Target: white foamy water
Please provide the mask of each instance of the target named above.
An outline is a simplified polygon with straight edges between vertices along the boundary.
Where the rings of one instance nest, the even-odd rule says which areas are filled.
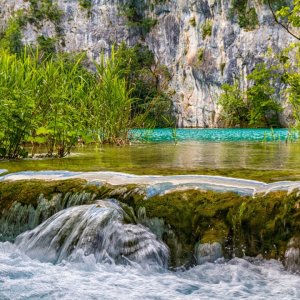
[[[264,261],[254,264],[242,259],[234,259],[228,262],[208,263],[183,272],[173,272],[162,269],[151,269],[134,264],[125,266],[105,263],[97,263],[93,256],[83,257],[80,262],[68,262],[64,261],[57,265],[42,262],[30,258],[23,253],[15,246],[7,242],[0,244],[0,299],[127,299],[269,299],[300,299],[300,276],[287,273],[278,261]]]
[[[201,175],[173,175],[169,176],[151,175],[137,175],[115,172],[81,172],[59,171],[23,171],[25,172],[12,173],[0,177],[0,181],[33,180],[33,179],[42,180],[57,180],[74,179],[78,178],[86,180],[91,184],[96,184],[125,185],[136,184],[141,186],[146,185],[147,196],[150,197],[159,194],[163,194],[179,190],[195,189],[219,191],[223,192],[228,191],[235,192],[244,195],[250,195],[254,196],[257,193],[268,193],[274,191],[284,191],[291,192],[295,190],[300,190],[300,181],[280,181],[267,184],[259,181],[219,176]]]

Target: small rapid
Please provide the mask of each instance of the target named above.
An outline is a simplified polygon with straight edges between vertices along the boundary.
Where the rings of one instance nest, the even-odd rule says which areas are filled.
[[[15,244],[27,255],[32,258],[36,258],[44,262],[50,262],[56,264],[66,260],[77,260],[82,252],[85,256],[93,255],[96,262],[104,262],[111,261],[124,264],[130,262],[135,262],[141,264],[154,264],[163,267],[167,267],[169,253],[166,245],[162,242],[157,240],[156,236],[145,227],[139,224],[126,224],[126,220],[130,221],[130,216],[113,200],[104,201],[98,200],[94,205],[83,205],[68,208],[57,213],[31,231],[27,231],[16,238]]]
[[[94,255],[85,256],[81,251],[81,261],[63,261],[57,265],[30,258],[14,245],[7,242],[0,244],[0,299],[111,299],[187,299],[296,299],[300,299],[300,277],[286,272],[280,262],[274,260],[268,261],[264,260],[250,261],[237,258],[227,261],[221,259],[214,263],[206,263],[200,266],[196,266],[186,271],[174,272],[161,268],[146,268],[138,264],[129,264],[125,265],[105,262],[97,263]]]
[[[174,271],[168,270],[169,248],[147,228],[137,222],[129,207],[114,200],[98,200],[93,204],[70,207],[55,214],[37,227],[18,236],[14,244],[8,242],[0,243],[0,300],[17,299],[134,299],[254,299],[300,299],[300,275],[288,273],[279,261],[249,258],[236,258],[229,260],[220,257],[213,263],[209,262],[184,270]]]

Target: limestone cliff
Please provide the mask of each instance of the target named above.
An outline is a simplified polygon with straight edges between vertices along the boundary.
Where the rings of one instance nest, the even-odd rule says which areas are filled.
[[[248,0],[239,1],[246,3],[246,9],[243,13],[233,6],[238,1],[228,0],[180,0],[148,1],[143,16],[158,20],[147,35],[141,36],[138,31],[128,26],[126,18],[120,14],[120,5],[125,4],[127,0],[92,0],[90,9],[85,9],[80,5],[78,0],[56,0],[58,7],[64,12],[60,23],[62,35],[59,47],[66,51],[86,50],[90,57],[97,58],[101,51],[109,51],[114,42],[120,43],[124,39],[130,46],[140,41],[147,44],[154,53],[157,60],[168,67],[172,76],[170,88],[173,92],[174,105],[179,127],[215,127],[219,125],[217,101],[221,85],[226,82],[232,83],[234,79],[241,78],[242,88],[246,88],[248,84],[246,75],[253,70],[255,64],[265,59],[268,48],[278,51],[282,49],[292,42],[293,38],[275,23],[268,7],[259,0]],[[24,29],[23,40],[27,43],[34,43],[37,37],[41,35],[52,37],[56,35],[55,25],[50,21],[46,19],[38,26],[28,23]],[[23,8],[28,9],[30,2],[19,0],[0,0],[0,28],[5,26],[6,21],[15,11]]]

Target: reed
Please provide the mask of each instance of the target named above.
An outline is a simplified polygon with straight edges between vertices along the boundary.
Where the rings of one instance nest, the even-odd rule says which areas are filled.
[[[11,158],[23,157],[27,155],[24,146],[28,142],[33,145],[33,155],[37,146],[41,145],[47,145],[48,155],[62,157],[68,154],[79,139],[88,142],[119,144],[128,143],[130,129],[137,126],[144,119],[141,113],[136,117],[131,111],[136,98],[132,97],[132,89],[122,74],[121,58],[116,56],[116,50],[112,50],[111,56],[105,59],[103,55],[99,63],[95,63],[96,72],[90,72],[82,65],[85,58],[84,54],[71,55],[57,54],[45,57],[38,50],[34,51],[26,49],[20,54],[16,55],[2,49],[0,55],[0,157]]]

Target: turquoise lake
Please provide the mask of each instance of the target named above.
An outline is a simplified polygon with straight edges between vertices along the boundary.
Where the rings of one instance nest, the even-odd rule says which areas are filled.
[[[273,130],[265,129],[176,129],[176,144],[173,138],[171,129],[156,129],[154,130],[135,130],[131,133],[135,136],[130,145],[120,146],[111,146],[107,145],[75,147],[70,155],[62,159],[51,158],[4,161],[0,161],[0,169],[6,169],[12,172],[31,170],[107,171],[114,171],[138,174],[206,174],[255,179],[266,181],[293,179],[299,179],[300,161],[300,143],[295,140],[295,134],[288,138],[288,129],[277,129]],[[45,149],[40,148],[39,153],[45,153]]]

